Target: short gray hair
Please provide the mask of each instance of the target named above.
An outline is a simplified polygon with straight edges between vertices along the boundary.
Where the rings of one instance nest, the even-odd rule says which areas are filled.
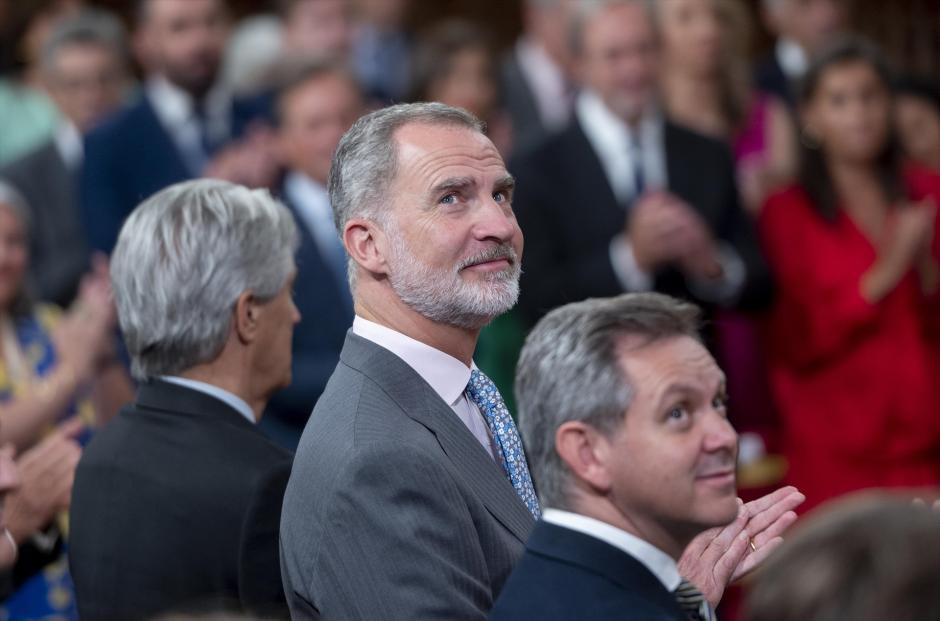
[[[465,110],[440,103],[413,103],[395,105],[375,111],[360,118],[343,136],[333,156],[328,185],[330,200],[334,213],[335,224],[341,237],[348,219],[359,217],[369,218],[384,224],[389,187],[397,174],[398,150],[394,140],[395,131],[406,125],[419,124],[464,128],[483,133],[484,123]],[[355,284],[355,266],[350,258],[348,268],[350,284]]]
[[[518,363],[515,386],[520,428],[534,479],[544,506],[568,509],[568,470],[556,452],[555,435],[558,428],[567,421],[582,421],[606,434],[613,433],[622,423],[635,391],[620,362],[618,353],[625,339],[637,339],[640,345],[679,336],[688,336],[699,340],[699,309],[693,305],[658,293],[638,293],[572,303],[554,310],[539,321],[527,338]]]
[[[573,56],[579,56],[583,53],[584,43],[584,31],[588,22],[604,9],[614,6],[633,4],[639,4],[646,8],[651,22],[655,27],[657,14],[656,5],[656,0],[579,0],[575,5],[569,25],[568,40],[569,48]]]
[[[123,225],[111,261],[111,276],[120,324],[131,359],[134,376],[142,381],[163,375],[176,375],[194,366],[214,360],[221,353],[230,332],[234,305],[241,294],[249,290],[261,301],[273,299],[285,285],[294,267],[294,255],[299,242],[293,215],[265,190],[253,190],[223,181],[199,180],[172,185],[140,204]]]
[[[126,66],[129,58],[126,33],[122,24],[115,16],[104,11],[93,9],[85,9],[74,17],[61,20],[53,30],[41,50],[41,63],[45,71],[53,71],[58,55],[62,50],[71,46],[88,45],[95,45],[109,50],[122,68]]]

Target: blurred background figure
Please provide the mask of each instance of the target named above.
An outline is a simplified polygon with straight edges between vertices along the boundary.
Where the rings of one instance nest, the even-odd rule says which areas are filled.
[[[46,39],[59,20],[75,13],[84,5],[84,0],[31,0],[9,2],[6,6],[5,24],[3,35],[4,45],[10,46],[11,59],[7,73],[0,78],[0,161],[0,165],[15,159],[33,149],[46,140],[54,133],[57,123],[56,108],[43,91],[40,70],[42,51]]]
[[[747,621],[872,621],[917,621],[940,618],[940,592],[935,586],[940,571],[940,521],[936,512],[912,504],[908,499],[874,496],[843,501],[797,528],[756,576],[756,582],[748,597],[743,619]]]
[[[660,75],[664,106],[671,119],[704,134],[726,141],[733,149],[744,208],[755,215],[769,192],[779,185],[792,179],[796,161],[796,134],[785,104],[775,96],[756,92],[751,84],[751,72],[747,57],[752,31],[746,6],[739,0],[672,0],[656,4],[662,34],[663,58]]]
[[[523,32],[502,65],[502,86],[514,133],[514,147],[520,151],[534,146],[547,136],[566,127],[573,109],[576,92],[573,63],[569,48],[571,22],[572,0],[523,0]]]
[[[147,80],[138,99],[92,131],[87,138],[81,186],[81,213],[92,249],[110,253],[122,221],[141,200],[172,183],[201,176],[215,177],[255,187],[272,184],[277,171],[271,132],[256,123],[267,115],[267,101],[237,99],[218,78],[222,53],[227,39],[229,23],[225,3],[221,0],[142,0],[137,15],[136,49],[142,58]]]
[[[486,133],[505,158],[511,149],[512,135],[508,117],[504,116],[501,105],[497,60],[492,47],[492,43],[483,29],[472,22],[461,20],[449,20],[441,22],[420,37],[414,58],[410,101],[434,101],[468,110],[486,124]]]
[[[410,81],[413,40],[406,26],[411,0],[355,0],[355,23],[353,31],[352,59],[355,72],[368,98],[383,103],[399,103],[406,97]]]
[[[292,353],[292,375],[297,380],[273,396],[260,426],[272,437],[291,450],[295,449],[308,418],[335,367],[353,316],[353,308],[346,275],[346,254],[338,235],[327,190],[327,183],[332,157],[341,137],[364,110],[363,97],[353,76],[341,64],[324,61],[306,61],[295,64],[280,91],[278,106],[278,152],[286,170],[279,192],[281,199],[295,216],[301,244],[297,255],[297,276],[294,287],[294,301],[302,317],[310,318],[294,328]]]
[[[906,78],[896,85],[895,116],[898,134],[904,154],[911,160],[940,174],[940,91],[937,86],[926,80],[914,78]]]
[[[789,479],[807,495],[806,509],[851,490],[870,487],[934,486],[940,482],[940,286],[940,235],[936,235],[936,206],[940,196],[940,178],[921,168],[903,166],[892,126],[891,80],[880,54],[869,44],[853,38],[822,52],[805,76],[801,98],[803,143],[798,184],[771,196],[760,217],[761,236],[779,291],[768,325],[768,350],[771,384],[783,422],[784,448],[789,461]]]
[[[86,10],[73,17],[60,20],[46,41],[41,54],[39,76],[45,89],[58,110],[58,124],[52,137],[27,154],[0,169],[0,176],[14,186],[24,197],[31,208],[29,287],[39,299],[61,305],[68,305],[76,295],[81,277],[89,267],[89,255],[78,211],[78,184],[84,157],[83,136],[91,127],[117,108],[125,99],[129,82],[127,47],[122,24],[113,15],[95,10]]]
[[[777,38],[771,54],[756,66],[755,77],[758,87],[766,93],[775,95],[794,108],[797,101],[795,84],[804,76],[813,55],[828,42],[846,29],[847,21],[846,0],[760,0],[765,27]]]
[[[348,58],[351,47],[352,7],[351,0],[279,0],[279,11],[284,27],[284,47],[287,54],[293,56],[320,58],[343,61]]]
[[[82,282],[76,303],[65,313],[50,305],[33,303],[24,287],[28,265],[28,208],[23,198],[10,186],[0,182],[0,385],[0,445],[10,444],[23,454],[20,468],[22,484],[7,502],[8,527],[20,549],[20,558],[12,575],[3,609],[8,618],[42,618],[50,614],[62,614],[71,619],[74,611],[71,583],[63,554],[64,510],[68,508],[74,470],[80,451],[74,439],[86,440],[91,430],[106,423],[132,394],[128,376],[116,359],[113,332],[115,320],[106,265],[99,260]]]

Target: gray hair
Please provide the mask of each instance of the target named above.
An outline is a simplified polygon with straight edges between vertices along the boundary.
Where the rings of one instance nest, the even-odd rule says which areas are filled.
[[[40,57],[42,67],[48,72],[54,70],[58,55],[65,48],[81,45],[95,45],[109,50],[114,56],[122,67],[126,66],[129,55],[126,34],[123,26],[117,18],[108,12],[94,9],[85,9],[74,17],[63,20],[55,27],[42,48]]]
[[[194,366],[214,360],[221,352],[230,333],[233,307],[240,295],[249,290],[261,301],[273,299],[285,285],[294,267],[294,254],[299,244],[295,222],[291,213],[265,190],[253,190],[223,181],[199,180],[172,185],[140,204],[124,223],[111,259],[111,276],[120,324],[132,362],[132,373],[141,381],[162,375],[176,375]]]
[[[527,337],[518,362],[515,387],[519,413],[519,425],[534,479],[544,506],[569,509],[567,494],[569,472],[555,450],[555,434],[560,425],[569,421],[582,421],[606,434],[614,432],[621,425],[635,392],[620,362],[618,354],[625,339],[638,339],[640,345],[679,336],[688,336],[698,340],[699,310],[693,305],[658,293],[638,293],[572,303],[554,310],[541,320]]]
[[[440,103],[413,103],[396,105],[375,111],[360,118],[343,136],[333,157],[328,184],[330,200],[334,213],[335,224],[341,237],[348,219],[362,217],[384,224],[387,213],[388,190],[397,173],[397,146],[394,140],[395,131],[406,125],[413,124],[460,127],[483,133],[484,125],[480,120],[465,110]],[[355,287],[355,263],[350,259],[348,265],[350,287]]]
[[[645,7],[652,24],[656,25],[656,0],[579,0],[575,5],[569,25],[568,40],[570,52],[575,56],[579,56],[583,53],[584,43],[584,31],[588,22],[592,20],[597,14],[609,7],[632,4],[639,4]]]

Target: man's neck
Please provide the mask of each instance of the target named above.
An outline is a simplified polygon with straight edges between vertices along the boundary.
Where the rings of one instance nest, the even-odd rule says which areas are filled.
[[[356,315],[405,335],[445,353],[470,366],[480,330],[461,328],[432,321],[408,307],[396,297],[392,300],[385,300],[380,305],[361,299],[357,300],[355,306]]]
[[[260,419],[268,398],[249,394],[250,378],[242,377],[242,373],[234,373],[228,370],[223,370],[216,362],[193,367],[179,374],[182,378],[206,383],[228,392],[243,400],[252,410],[256,421]]]

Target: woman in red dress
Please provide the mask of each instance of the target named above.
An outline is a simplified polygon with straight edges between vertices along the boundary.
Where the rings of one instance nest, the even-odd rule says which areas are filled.
[[[778,298],[768,323],[768,350],[772,387],[784,424],[784,438],[790,481],[808,496],[804,510],[838,495],[862,488],[936,486],[940,481],[940,245],[935,208],[940,200],[940,179],[925,170],[902,166],[892,131],[890,78],[876,50],[861,41],[846,41],[819,57],[805,79],[802,96],[803,150],[799,183],[769,198],[759,220],[762,242],[778,283]]]

